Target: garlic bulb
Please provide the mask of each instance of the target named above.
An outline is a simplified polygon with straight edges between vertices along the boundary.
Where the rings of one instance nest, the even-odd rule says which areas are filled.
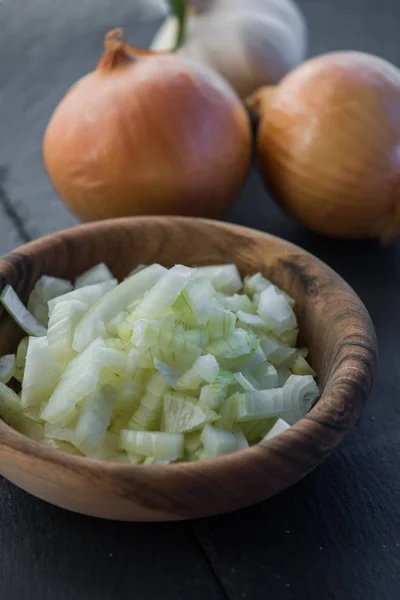
[[[242,98],[247,96],[263,85],[275,84],[288,72],[305,59],[307,40],[307,30],[305,21],[299,9],[292,0],[187,0],[189,10],[185,41],[178,53],[199,62],[205,63],[223,76]],[[178,20],[170,16],[162,26],[152,43],[152,50],[169,50],[173,48],[177,35]]]

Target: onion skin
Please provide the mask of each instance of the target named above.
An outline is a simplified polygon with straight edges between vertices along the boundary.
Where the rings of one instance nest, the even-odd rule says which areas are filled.
[[[59,104],[48,125],[43,142],[44,163],[55,189],[71,210],[83,221],[89,221],[123,216],[151,214],[177,214],[218,218],[223,215],[248,173],[251,154],[251,132],[248,114],[236,94],[219,76],[208,69],[172,55],[138,51],[121,41],[121,30],[110,32],[106,40],[106,51],[97,68],[74,85]]]
[[[297,220],[312,230],[333,237],[352,239],[379,237],[385,244],[400,235],[400,71],[388,62],[373,56],[356,52],[340,52],[325,55],[310,60],[285,77],[278,87],[264,88],[248,99],[248,104],[260,117],[257,139],[258,160],[265,179],[284,209]]]

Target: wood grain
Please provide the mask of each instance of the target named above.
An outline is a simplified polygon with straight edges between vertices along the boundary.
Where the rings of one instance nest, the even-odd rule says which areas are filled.
[[[86,514],[123,520],[173,520],[216,514],[244,507],[273,495],[296,482],[320,463],[339,443],[345,431],[357,421],[372,385],[376,364],[376,344],[374,330],[367,311],[357,296],[341,278],[319,260],[297,247],[272,236],[241,227],[198,219],[163,217],[143,217],[107,221],[79,227],[44,238],[20,248],[0,261],[0,289],[7,283],[13,285],[24,301],[39,276],[44,273],[72,278],[99,261],[105,261],[118,277],[126,275],[136,264],[158,262],[168,266],[178,263],[197,265],[235,261],[242,274],[261,271],[296,299],[301,332],[310,350],[310,357],[323,390],[322,397],[307,416],[279,437],[244,451],[207,461],[163,466],[133,466],[101,462],[64,454],[29,440],[0,421],[0,473],[24,489],[54,504]],[[0,320],[0,354],[13,351],[21,333],[4,313]]]

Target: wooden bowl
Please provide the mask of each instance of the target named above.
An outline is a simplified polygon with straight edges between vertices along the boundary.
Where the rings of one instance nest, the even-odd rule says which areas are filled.
[[[0,473],[25,490],[56,505],[85,514],[114,519],[151,521],[187,519],[231,511],[268,498],[298,481],[318,465],[339,443],[345,431],[357,421],[372,384],[376,363],[376,344],[373,326],[366,309],[351,288],[334,272],[316,258],[299,248],[278,238],[250,229],[218,222],[186,218],[142,217],[99,222],[52,235],[26,245],[0,260],[0,290],[7,282],[14,287],[24,301],[40,275],[48,274],[72,279],[99,261],[105,261],[118,277],[123,277],[137,264],[159,262],[169,267],[175,264],[199,265],[235,262],[243,275],[260,271],[295,298],[301,333],[310,350],[310,358],[324,393],[308,415],[288,431],[269,441],[236,453],[204,461],[161,466],[135,466],[97,461],[63,453],[35,442],[18,433],[0,419]],[[21,332],[4,313],[0,320],[0,355],[15,351]]]

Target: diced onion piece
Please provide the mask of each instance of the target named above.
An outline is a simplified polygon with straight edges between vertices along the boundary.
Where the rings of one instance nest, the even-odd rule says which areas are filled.
[[[5,384],[9,382],[13,376],[15,371],[16,363],[16,358],[14,354],[4,355],[4,356],[0,357],[0,382],[5,383]]]
[[[41,441],[43,438],[43,433],[44,429],[42,424],[32,420],[22,412],[22,408],[20,399],[16,393],[4,383],[0,382],[0,418],[4,419],[9,425],[21,433],[37,441]]]
[[[259,315],[255,314],[247,313],[241,310],[237,311],[237,317],[243,324],[256,330],[266,330],[270,328],[265,322]]]
[[[53,299],[48,302],[50,316],[57,305],[61,303],[68,303],[72,301],[79,301],[91,306],[104,296],[108,292],[117,287],[117,282],[116,278],[111,280],[79,288]]]
[[[31,337],[29,340],[21,393],[21,402],[23,408],[42,404],[49,399],[58,382],[60,375],[60,371],[53,359],[50,351],[47,337]]]
[[[225,265],[209,266],[198,267],[196,271],[195,278],[205,278],[211,283],[215,290],[229,294],[233,294],[242,289],[242,282],[236,265],[230,264]]]
[[[107,266],[103,263],[100,263],[89,269],[76,278],[75,285],[76,288],[80,288],[86,286],[104,282],[109,281],[114,279],[113,275]]]
[[[12,389],[8,387],[2,382],[0,382],[0,416],[9,422],[9,418],[13,416],[14,414],[18,414],[22,412],[21,402],[19,396]]]
[[[291,415],[291,420],[295,422],[304,416],[310,409],[312,405],[319,395],[319,390],[317,385],[312,376],[301,376],[291,375],[283,388],[278,388],[256,392],[252,392],[238,395],[237,422],[272,416]]]
[[[25,336],[20,342],[17,349],[16,356],[16,363],[13,376],[17,381],[22,382],[25,366],[26,357],[28,346],[29,336]]]
[[[38,322],[35,318],[26,308],[23,304],[20,299],[11,286],[7,285],[0,294],[0,301],[6,310],[18,325],[28,334],[34,336],[41,337],[46,335],[46,330],[44,326]]]
[[[224,455],[236,451],[237,447],[237,441],[234,434],[223,430],[211,425],[206,425],[201,435],[201,440],[207,454],[210,458]]]
[[[43,275],[36,283],[28,299],[27,308],[40,323],[46,327],[48,322],[48,302],[54,298],[65,294],[73,289],[71,282],[66,280],[51,276]]]
[[[308,354],[308,348],[304,347],[300,347],[302,348],[297,348],[296,351],[297,355],[304,357],[302,358],[307,358]]]
[[[190,463],[191,462],[203,460],[210,458],[202,445],[201,447],[192,454],[191,455],[187,455],[187,459]]]
[[[74,431],[72,428],[60,427],[56,425],[53,425],[49,423],[44,423],[44,436],[45,438],[57,440],[72,443],[74,436]]]
[[[128,311],[122,311],[117,315],[105,324],[105,329],[106,327],[107,332],[113,335],[118,335],[119,327],[126,319],[128,315]]]
[[[174,303],[173,308],[175,314],[178,320],[183,323],[189,325],[205,325],[209,319],[210,315],[215,308],[215,303],[214,299],[216,292],[210,282],[203,280],[193,280],[193,277],[179,295]]]
[[[248,355],[255,351],[259,342],[256,336],[253,332],[240,329],[235,329],[233,333],[228,337],[215,340],[209,343],[206,348],[207,352],[214,355],[217,359],[220,358],[230,359]]]
[[[200,430],[185,434],[184,439],[184,446],[185,454],[189,456],[194,454],[198,450],[202,447],[202,443],[200,438],[202,432]]]
[[[306,415],[320,395],[319,389],[314,379],[311,375],[301,376],[295,375],[291,375],[286,382],[283,388],[284,403],[285,409],[281,411],[281,415],[291,426]]]
[[[176,325],[173,315],[168,315],[162,319],[156,320],[138,319],[132,322],[127,319],[131,333],[130,342],[140,351],[145,351],[152,347],[157,345],[169,348],[175,337],[184,341],[182,337],[186,332],[181,325]],[[119,335],[125,339],[125,332],[121,332],[119,327]]]
[[[264,389],[264,386],[261,386],[259,382],[255,376],[249,371],[242,369],[242,373],[245,377],[248,382],[252,385],[255,390]]]
[[[250,446],[244,434],[240,431],[237,432],[234,432],[233,434],[236,440],[236,450],[241,450],[246,449]]]
[[[279,338],[285,343],[289,345],[289,346],[293,348],[296,347],[299,330],[297,328],[295,329],[291,329],[284,332],[280,334]]]
[[[276,422],[275,424],[263,438],[263,440],[268,440],[273,438],[290,428],[290,425],[281,418],[279,418]]]
[[[19,368],[24,368],[25,366],[26,357],[27,353],[29,340],[29,336],[25,336],[20,342],[17,349],[16,358],[16,366]]]
[[[244,283],[244,292],[249,296],[253,298],[254,294],[263,292],[266,289],[272,286],[272,283],[268,280],[260,273],[256,273],[252,275],[245,278]]]
[[[270,286],[261,293],[257,311],[270,330],[279,335],[288,330],[297,328],[297,319],[291,307],[283,295],[278,293],[277,292],[274,286]]]
[[[124,351],[122,350],[111,348],[106,345],[106,341],[104,341],[104,346],[97,349],[95,353],[94,358],[100,368],[100,378],[106,379],[108,375],[114,374],[123,378],[127,376],[129,364],[128,357]]]
[[[258,346],[256,350],[242,363],[242,369],[247,372],[254,373],[258,366],[264,363],[267,359],[267,358],[261,346]]]
[[[258,382],[261,389],[269,389],[273,388],[278,387],[278,373],[276,369],[273,365],[266,361],[257,367],[254,371],[254,375]]]
[[[209,341],[210,337],[209,331],[203,328],[196,328],[194,329],[190,329],[184,332],[184,338],[186,343],[199,347],[202,351]]]
[[[240,424],[240,429],[245,436],[249,443],[252,444],[259,442],[273,426],[278,418],[276,417],[268,417],[263,419],[259,419],[242,422]]]
[[[140,455],[153,457],[157,459],[168,460],[172,461],[181,458],[184,452],[184,436],[180,433],[154,432],[142,431],[122,430],[120,437],[120,444],[122,448],[130,453]]]
[[[278,381],[277,387],[283,387],[291,375],[291,371],[287,368],[278,367],[277,371]]]
[[[152,288],[155,284],[165,272],[165,268],[157,264],[155,264],[138,272],[122,282],[114,289],[109,292],[94,304],[81,320],[76,327],[73,346],[75,351],[80,352],[86,348],[97,336],[99,322],[104,323],[108,322],[135,300],[143,296],[145,292]]]
[[[120,410],[117,406],[113,412],[108,430],[108,433],[119,435],[122,429],[126,429],[128,426],[134,412],[137,406],[135,399],[134,401],[133,408],[129,407],[124,410]]]
[[[247,314],[256,314],[256,307],[247,295],[243,294],[234,294],[233,296],[229,296],[224,298],[223,303],[226,308],[235,313],[241,311]]]
[[[171,460],[157,459],[154,457],[146,457],[143,462],[144,465],[162,465],[169,464],[172,462]]]
[[[208,334],[206,330],[194,329],[187,331],[180,325],[173,324],[171,328],[168,318],[166,316],[165,323],[160,323],[157,321],[149,321],[140,319],[134,323],[131,341],[139,352],[142,353],[148,350],[154,358],[179,370],[186,371],[201,354],[204,346],[208,340]]]
[[[236,393],[224,400],[222,403],[219,411],[220,417],[216,423],[217,426],[222,429],[228,431],[233,431],[234,424],[237,419],[237,413],[238,397],[240,398],[240,394]]]
[[[251,382],[244,374],[240,372],[233,373],[236,380],[242,389],[246,391],[254,391],[260,387],[255,387]]]
[[[163,335],[162,343],[157,346],[151,348],[149,351],[153,357],[158,359],[162,362],[169,364],[178,370],[185,372],[202,353],[202,346],[193,344],[188,341],[188,334],[193,332],[185,332],[185,334],[172,335],[167,333]]]
[[[123,351],[127,353],[126,343],[124,341],[117,337],[105,337],[104,341],[107,347],[112,349],[117,350]],[[131,361],[129,361],[129,365],[131,368]],[[128,355],[128,360],[129,358],[129,353]]]
[[[168,384],[161,375],[157,371],[151,378],[147,386],[146,391],[140,401],[140,404],[137,410],[135,411],[129,424],[129,428],[140,430],[155,430],[160,427],[162,412],[163,398],[168,389]]]
[[[215,412],[210,409],[204,410],[199,406],[193,403],[189,400],[176,394],[166,394],[164,397],[163,428],[166,432],[175,433],[188,433],[202,427],[206,424],[217,420],[219,416]]]
[[[195,270],[181,265],[177,265],[164,273],[146,294],[135,310],[135,314],[139,318],[156,318],[164,313],[166,309],[171,308],[178,296],[187,285],[194,274]]]
[[[226,396],[228,391],[228,387],[236,381],[234,377],[231,373],[221,372],[212,383],[205,385],[201,388],[199,402],[201,406],[217,409]]]
[[[148,267],[149,265],[144,264],[140,263],[130,272],[126,278],[128,278],[133,275],[144,269]]]
[[[211,312],[208,320],[206,326],[209,332],[211,339],[225,338],[233,334],[235,330],[236,316],[232,311],[219,307],[215,307]]]
[[[219,366],[215,357],[211,354],[206,354],[208,355],[201,356],[195,361],[191,369],[181,376],[176,383],[176,389],[192,389],[194,390],[198,388],[205,382],[211,383],[216,377],[219,371]]]
[[[143,455],[139,455],[132,452],[127,452],[128,462],[133,465],[143,464],[145,458]]]
[[[62,375],[42,413],[42,419],[53,424],[66,425],[68,422],[78,402],[96,390],[100,372],[103,366],[96,358],[96,351],[100,348],[104,348],[104,342],[100,339],[96,339],[80,354],[71,360]]]
[[[62,364],[72,359],[76,354],[72,347],[74,332],[76,325],[88,308],[88,304],[77,300],[71,300],[68,302],[60,302],[54,308],[50,316],[47,335],[51,354],[55,361]]]
[[[81,452],[75,447],[71,443],[51,438],[46,438],[46,437],[42,440],[40,440],[42,444],[52,448],[53,449],[79,456],[82,456]]]
[[[293,363],[291,368],[292,374],[297,375],[310,375],[314,377],[315,377],[316,373],[315,372],[306,360],[300,355],[298,355]]]
[[[105,385],[98,392],[91,395],[85,400],[73,435],[72,443],[84,454],[88,456],[94,456],[98,455],[108,427],[110,423],[111,417],[115,403],[116,395],[115,389],[110,386]]]
[[[289,346],[271,335],[265,335],[261,337],[260,342],[262,348],[269,362],[270,362],[276,367],[287,367],[291,365],[295,359],[296,353],[296,349]]]
[[[71,291],[73,287],[70,281],[52,276],[42,275],[36,283],[31,293],[32,294],[36,295],[38,301],[44,304],[56,297],[67,293]]]
[[[182,372],[177,369],[166,364],[162,362],[156,358],[154,358],[154,366],[166,382],[171,386],[175,388],[178,381],[182,375]]]
[[[266,417],[277,415],[289,408],[290,403],[284,404],[282,388],[275,388],[277,389],[264,390],[256,392],[251,392],[244,394],[239,394],[236,396],[237,400],[237,414],[236,421],[239,422],[258,419],[262,419]]]

